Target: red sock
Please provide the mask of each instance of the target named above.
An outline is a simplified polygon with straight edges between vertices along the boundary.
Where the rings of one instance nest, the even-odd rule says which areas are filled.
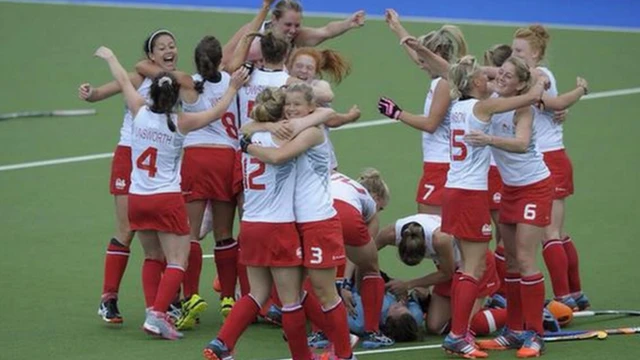
[[[145,259],[142,268],[142,282],[146,308],[149,308],[153,306],[157,295],[159,286],[165,266],[164,261],[149,259]]]
[[[243,296],[247,295],[250,291],[250,287],[248,279],[247,270],[246,266],[243,264],[238,260],[237,267],[237,274],[238,280],[240,284],[241,294]],[[242,249],[238,249],[239,253]],[[238,256],[239,260],[240,256]]]
[[[379,324],[380,314],[382,307],[385,288],[384,281],[378,273],[374,275],[366,275],[364,276],[360,286],[360,290],[364,314],[364,328],[365,332],[379,332]]]
[[[306,331],[306,320],[304,311],[301,305],[299,304],[292,306],[284,306],[282,309],[282,325],[292,357],[292,360],[306,360],[311,359],[311,352],[308,346]]]
[[[175,298],[176,294],[179,290],[183,280],[185,271],[181,266],[173,264],[168,264],[161,279],[155,301],[153,305],[154,311],[158,311],[164,313],[166,312],[169,306]]]
[[[521,277],[519,273],[507,273],[505,276],[505,285],[507,305],[507,315],[506,324],[509,329],[516,331],[524,330],[524,320],[522,300],[520,286],[521,288]]]
[[[471,322],[470,327],[473,332],[477,335],[482,336],[488,335],[500,329],[505,326],[507,315],[507,309],[486,309],[478,312],[473,316]]]
[[[566,296],[570,294],[568,274],[568,260],[562,242],[556,239],[552,239],[545,242],[543,246],[543,255],[551,280],[553,291],[556,298]]]
[[[103,290],[103,297],[106,295],[117,296],[122,278],[126,269],[130,253],[129,247],[122,244],[116,239],[112,238],[107,248],[104,267]]]
[[[238,243],[232,239],[229,239],[224,241],[220,241],[220,243],[228,242],[224,245],[216,244],[214,251],[215,263],[217,272],[221,286],[221,292],[220,294],[221,298],[228,297],[235,298],[235,290],[237,279],[238,246]]]
[[[456,272],[454,275],[454,279],[451,297],[452,321],[450,333],[456,336],[462,336],[466,334],[468,329],[471,312],[478,294],[478,284],[476,279],[464,273]]]
[[[311,292],[308,289],[303,297],[303,298],[301,303],[305,312],[306,317],[312,324],[312,331],[316,332],[319,330],[325,331],[325,315],[323,311],[320,303],[317,297]]]
[[[522,277],[520,291],[521,289],[522,307],[524,312],[525,328],[528,330],[533,330],[541,335],[544,333],[543,324],[543,311],[545,296],[545,291],[544,278],[541,272],[533,275]]]
[[[323,329],[327,337],[334,346],[336,356],[341,359],[349,359],[352,355],[346,309],[341,298],[338,297],[338,302],[328,309],[323,309],[325,317],[325,325]]]
[[[500,288],[498,289],[497,293],[505,297],[506,291],[506,286],[504,280],[506,276],[506,261],[504,253],[504,246],[497,246],[494,252],[494,257],[496,266],[496,270],[499,278],[501,282]]]
[[[573,242],[570,236],[565,236],[562,242],[568,262],[568,272],[569,288],[571,293],[577,293],[581,292],[581,283],[579,271],[579,260],[577,251]]]
[[[235,304],[224,322],[222,327],[217,337],[221,341],[231,350],[234,349],[237,341],[241,335],[254,320],[259,312],[260,306],[250,294],[239,299]]]
[[[183,287],[184,297],[187,298],[194,294],[199,294],[199,284],[202,267],[202,249],[198,241],[192,240],[190,244],[190,249],[188,261],[188,266],[185,273]]]

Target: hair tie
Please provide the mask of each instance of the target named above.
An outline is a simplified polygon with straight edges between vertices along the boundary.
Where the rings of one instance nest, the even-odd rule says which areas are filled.
[[[156,31],[149,37],[149,40],[147,46],[147,53],[151,53],[152,51],[152,45],[155,38],[159,35],[165,34],[171,36],[175,41],[175,36],[169,31],[165,29],[161,29]]]
[[[167,84],[172,85],[172,80],[171,78],[167,76],[164,76],[158,80],[158,84],[159,86],[163,86],[165,83],[169,83]]]

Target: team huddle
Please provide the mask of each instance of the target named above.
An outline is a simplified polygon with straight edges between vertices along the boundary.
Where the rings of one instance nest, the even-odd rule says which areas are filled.
[[[223,46],[215,36],[203,36],[193,53],[197,71],[193,76],[177,70],[177,42],[170,30],[157,30],[146,39],[143,47],[146,57],[128,74],[108,47],[100,47],[94,55],[106,61],[115,81],[96,87],[82,83],[78,96],[92,103],[122,92],[127,109],[112,164],[110,189],[115,199],[117,231],[108,244],[99,314],[108,323],[123,323],[118,306],[118,293],[135,234],[143,247],[142,281],[146,307],[145,332],[168,339],[178,339],[197,325],[208,305],[199,292],[203,252],[199,242],[212,231],[223,327],[202,352],[206,359],[229,360],[242,333],[260,316],[280,325],[293,359],[355,359],[353,349],[359,341],[364,348],[373,349],[418,339],[421,331],[446,335],[442,346],[447,353],[466,358],[487,358],[489,350],[515,349],[519,358],[537,357],[545,351],[543,332],[559,330],[553,309],[583,310],[591,306],[580,285],[577,250],[563,228],[565,199],[573,193],[572,165],[564,149],[562,127],[569,108],[588,92],[587,81],[578,77],[575,89],[559,95],[553,73],[542,64],[550,34],[540,25],[517,29],[511,45],[497,45],[486,51],[483,64],[467,53],[467,44],[460,29],[449,24],[416,38],[406,32],[394,10],[386,10],[385,20],[406,53],[432,79],[422,115],[403,111],[396,101],[383,96],[376,104],[380,112],[422,132],[423,172],[416,194],[417,212],[381,228],[378,215],[391,202],[390,190],[378,170],[370,167],[354,178],[338,172],[338,160],[328,130],[358,120],[361,112],[356,104],[344,114],[332,109],[333,90],[350,72],[350,64],[339,52],[313,47],[364,25],[364,11],[318,28],[301,27],[302,6],[293,0],[264,0],[258,14]],[[379,268],[378,250],[396,245],[400,260],[409,267],[431,258],[437,270],[409,281],[391,278]],[[544,278],[535,261],[540,243],[553,287],[554,300],[546,307]],[[240,230],[234,239],[233,228],[237,210]],[[496,334],[492,340],[476,340],[475,336]],[[495,249],[488,247],[491,239],[496,238]]]

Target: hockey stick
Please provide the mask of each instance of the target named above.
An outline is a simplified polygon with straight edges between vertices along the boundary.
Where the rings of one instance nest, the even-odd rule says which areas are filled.
[[[578,340],[597,339],[602,340],[607,338],[608,334],[604,331],[577,331],[575,332],[557,332],[555,333],[551,332],[545,333],[543,338],[545,342],[552,342],[567,341]]]
[[[634,316],[640,316],[640,311],[624,310],[595,310],[593,311],[582,311],[574,312],[573,315],[574,318],[588,317],[606,315]]]
[[[3,120],[19,118],[26,117],[42,117],[65,116],[73,116],[94,115],[97,113],[95,109],[79,109],[77,110],[64,110],[42,111],[29,111],[0,114],[0,121]]]
[[[545,341],[547,337],[556,337],[571,336],[588,334],[596,332],[603,332],[609,335],[625,335],[636,334],[640,333],[640,327],[630,327],[628,328],[619,328],[600,330],[596,331],[588,330],[564,331],[556,332],[549,332],[545,333]]]

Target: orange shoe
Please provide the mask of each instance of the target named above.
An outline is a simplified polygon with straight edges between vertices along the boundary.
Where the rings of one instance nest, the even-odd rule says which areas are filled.
[[[543,339],[536,333],[532,331],[528,331],[523,334],[523,338],[525,339],[523,346],[517,351],[516,356],[519,358],[529,358],[538,357],[544,353],[545,349],[545,345]]]
[[[476,349],[475,344],[469,343],[466,337],[455,338],[449,335],[444,339],[442,346],[446,353],[457,356],[467,359],[488,358],[488,354],[486,352]]]
[[[511,330],[506,327],[504,327],[501,331],[498,337],[488,340],[481,340],[476,342],[480,350],[500,350],[517,349],[521,348],[524,342],[521,333]]]

